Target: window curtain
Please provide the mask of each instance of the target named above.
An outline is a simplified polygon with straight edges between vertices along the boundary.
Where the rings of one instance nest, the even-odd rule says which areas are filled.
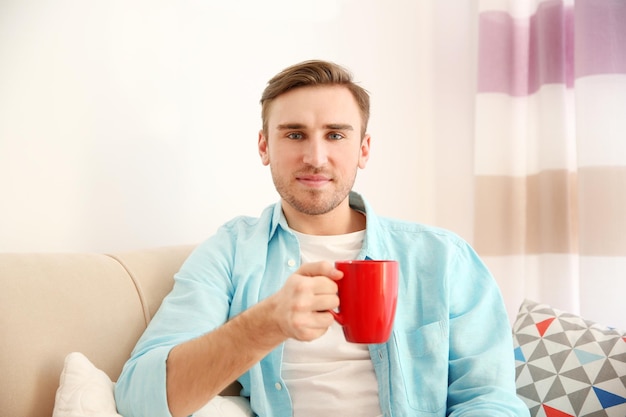
[[[478,0],[477,88],[475,106],[473,167],[474,173],[474,246],[496,277],[505,297],[511,316],[524,298],[546,303],[602,323],[626,329],[626,0]]]

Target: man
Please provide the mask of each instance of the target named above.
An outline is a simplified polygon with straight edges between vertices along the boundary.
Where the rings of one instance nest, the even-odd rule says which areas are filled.
[[[492,277],[471,248],[454,234],[438,229],[377,216],[361,196],[351,191],[358,169],[367,166],[371,138],[366,132],[369,115],[369,96],[342,67],[323,61],[308,61],[287,68],[270,80],[261,98],[263,126],[258,138],[258,150],[263,164],[269,166],[280,201],[263,212],[259,218],[240,217],[230,221],[192,253],[175,278],[175,284],[133,352],[116,385],[116,401],[123,416],[187,416],[196,411],[236,379],[258,416],[527,416],[528,410],[515,394],[512,338],[501,296]],[[347,343],[329,311],[339,306],[336,282],[343,274],[332,266],[336,259],[398,259],[400,266],[400,290],[393,332],[387,344],[364,345]]]

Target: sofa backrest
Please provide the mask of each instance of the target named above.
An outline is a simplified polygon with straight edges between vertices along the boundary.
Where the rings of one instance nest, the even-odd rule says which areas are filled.
[[[76,351],[85,354],[96,366],[104,371],[115,381],[137,340],[173,284],[173,276],[194,247],[178,246],[108,255],[88,253],[34,254],[12,253],[0,254],[0,382],[0,407],[1,415],[27,417],[51,417],[56,390],[66,354]]]

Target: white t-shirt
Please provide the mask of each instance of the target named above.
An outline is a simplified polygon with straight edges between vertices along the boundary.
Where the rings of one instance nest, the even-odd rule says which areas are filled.
[[[329,415],[375,417],[382,415],[379,402],[377,381],[367,345],[350,343],[345,340],[341,326],[335,322],[323,336],[311,342],[302,342],[290,339],[285,342],[282,371],[282,376],[290,393],[294,411],[294,417],[324,416]],[[310,235],[294,232],[299,240],[303,263],[325,260],[333,263],[338,260],[354,259],[362,247],[365,231],[360,231],[343,235],[331,236],[322,236]]]

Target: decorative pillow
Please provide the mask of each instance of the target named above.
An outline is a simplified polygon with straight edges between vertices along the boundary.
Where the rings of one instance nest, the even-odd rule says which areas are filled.
[[[60,384],[56,393],[55,404],[52,417],[123,417],[116,412],[116,406],[113,392],[114,384],[106,373],[94,366],[84,354],[77,352],[73,352],[66,356],[63,370],[60,377]],[[194,413],[194,417],[249,417],[253,416],[247,399],[243,397],[216,396],[200,410]]]
[[[529,407],[532,417],[626,417],[626,339],[625,332],[583,319],[579,316],[558,310],[526,299],[522,304],[513,327],[517,393]]]
[[[63,370],[60,377],[60,384],[57,390],[53,412],[53,417],[121,417],[116,411],[113,391],[114,385],[106,373],[97,368],[81,353],[73,352],[66,356]]]

